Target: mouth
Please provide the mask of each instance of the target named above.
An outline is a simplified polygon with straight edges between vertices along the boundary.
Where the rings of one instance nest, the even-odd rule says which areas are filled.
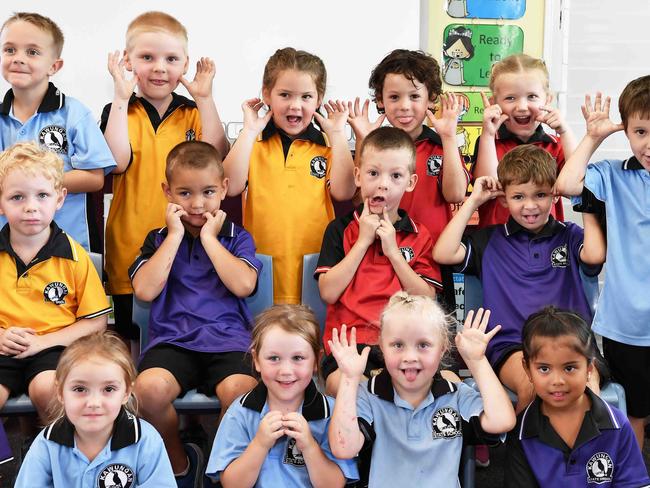
[[[412,382],[415,381],[418,375],[421,370],[416,368],[406,368],[401,370],[405,378],[408,382]]]
[[[287,381],[283,381],[277,380],[277,382],[282,388],[286,388],[287,389],[293,386],[296,382],[296,380]]]
[[[301,124],[302,120],[302,116],[292,115],[287,115],[286,119],[289,125],[293,126],[297,126]]]
[[[569,392],[550,392],[550,395],[553,400],[557,401],[561,401],[565,399],[567,397],[568,393]]]
[[[511,119],[518,125],[525,126],[529,125],[532,119],[532,115],[529,115],[525,116],[513,116]]]
[[[414,117],[412,116],[398,116],[397,118],[396,116],[396,121],[400,124],[405,126],[411,124],[414,119]]]
[[[522,218],[526,223],[531,225],[537,223],[537,222],[539,219],[539,214],[535,214],[533,215],[522,215]]]
[[[153,85],[158,86],[162,86],[168,83],[167,82],[166,80],[157,79],[153,79],[149,82]]]

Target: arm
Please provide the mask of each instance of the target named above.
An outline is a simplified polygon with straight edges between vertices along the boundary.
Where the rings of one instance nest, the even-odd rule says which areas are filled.
[[[463,330],[457,335],[455,340],[458,351],[468,367],[477,384],[483,400],[484,410],[480,417],[481,428],[488,433],[501,433],[509,431],[514,427],[516,419],[512,404],[508,396],[485,356],[485,350],[490,339],[502,328],[497,324],[489,333],[485,333],[491,312],[480,308],[475,315],[473,310],[468,313]]]
[[[441,264],[457,264],[462,262],[465,257],[466,253],[465,247],[461,244],[464,231],[473,213],[485,202],[503,194],[500,190],[499,184],[494,177],[482,176],[475,181],[472,193],[456,214],[442,232],[437,241],[433,251],[434,260]]]
[[[332,453],[335,457],[343,459],[350,459],[356,456],[363,446],[365,439],[359,427],[357,416],[357,393],[360,381],[362,380],[370,348],[366,346],[360,356],[357,350],[356,343],[356,329],[352,327],[349,344],[346,335],[346,326],[342,324],[340,340],[336,329],[333,329],[332,339],[328,343],[331,351],[338,365],[341,376],[335,404],[328,432],[328,437]]]
[[[583,213],[584,235],[583,245],[580,251],[580,260],[584,263],[590,265],[599,265],[604,263],[606,258],[606,237],[600,224],[597,215],[589,213]]]
[[[185,77],[181,77],[180,81],[195,101],[200,115],[202,131],[202,135],[201,140],[214,146],[224,158],[228,152],[229,144],[212,95],[212,86],[215,74],[215,67],[214,63],[210,58],[202,57],[197,63],[195,78],[190,83]]]
[[[476,161],[474,169],[474,177],[489,176],[495,178],[497,177],[497,172],[498,160],[496,151],[495,140],[496,135],[499,128],[504,121],[508,119],[508,115],[503,114],[498,104],[491,104],[484,92],[481,92],[484,107],[483,124]]]
[[[100,168],[96,169],[83,170],[75,169],[65,172],[63,179],[63,185],[68,191],[68,193],[82,193],[98,191],[102,189],[104,184],[104,170]]]
[[[562,146],[565,159],[568,159],[573,153],[576,146],[575,137],[570,127],[566,122],[560,110],[556,108],[548,106],[540,107],[541,111],[536,120],[537,120],[547,125],[559,135]]]
[[[606,97],[603,104],[602,99],[602,94],[598,92],[592,107],[590,96],[586,94],[585,103],[581,108],[586,122],[586,134],[575,150],[567,160],[557,179],[555,186],[557,193],[570,196],[580,195],[583,189],[586,167],[591,157],[603,141],[611,134],[623,129],[623,124],[614,124],[609,117],[610,97]]]
[[[241,194],[245,189],[248,178],[248,174],[251,152],[257,137],[272,117],[272,109],[263,117],[257,116],[264,103],[258,98],[253,98],[245,101],[242,105],[244,120],[244,126],[235,143],[223,162],[225,174],[229,179],[228,192],[228,196],[235,196]]]

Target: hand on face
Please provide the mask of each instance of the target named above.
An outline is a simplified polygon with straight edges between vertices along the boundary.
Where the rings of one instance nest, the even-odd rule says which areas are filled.
[[[491,104],[484,92],[481,92],[484,109],[482,134],[489,136],[495,136],[503,122],[509,119],[509,115],[503,114],[501,107],[497,104]]]
[[[271,109],[263,116],[259,117],[259,111],[265,105],[260,98],[253,98],[247,100],[242,104],[242,108],[244,120],[244,130],[248,130],[257,135],[266,127],[273,114]]]
[[[389,217],[386,207],[384,207],[383,215],[380,220],[380,224],[376,232],[377,236],[380,238],[383,252],[385,256],[396,256],[401,254],[397,245],[395,228]]]
[[[220,231],[226,218],[226,214],[223,210],[219,209],[214,212],[205,212],[203,215],[206,220],[205,224],[201,228],[200,235],[201,239],[208,237],[216,237]]]
[[[369,200],[367,197],[364,203],[363,210],[359,218],[359,235],[358,240],[368,248],[374,242],[377,236],[377,231],[381,225],[379,216],[370,212]]]
[[[185,230],[181,218],[188,215],[187,213],[180,205],[172,203],[168,203],[166,211],[166,224],[168,231],[168,235],[184,235]]]
[[[504,195],[500,184],[497,179],[491,176],[483,176],[476,179],[473,185],[473,189],[470,198],[475,202],[477,207],[488,201],[500,196]]]

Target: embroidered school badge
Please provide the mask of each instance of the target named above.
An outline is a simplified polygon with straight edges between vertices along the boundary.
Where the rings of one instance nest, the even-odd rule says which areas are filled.
[[[448,439],[458,437],[462,435],[461,422],[459,414],[453,409],[449,407],[445,407],[438,410],[433,414],[432,421],[432,433],[434,439],[444,438]]]
[[[439,175],[442,163],[442,156],[438,155],[431,155],[427,160],[426,164],[427,172],[427,176],[437,176]]]
[[[568,253],[567,245],[565,244],[558,247],[553,250],[551,254],[551,263],[552,267],[556,268],[560,267],[565,268],[569,266]]]
[[[321,179],[326,176],[327,160],[324,156],[315,156],[310,162],[310,175],[315,177]]]
[[[67,153],[68,149],[68,144],[66,130],[64,127],[53,125],[49,125],[42,129],[39,134],[39,144],[52,151],[60,154]]]
[[[586,466],[587,478],[588,483],[593,483],[600,484],[612,481],[612,477],[614,468],[612,459],[607,452],[600,452],[593,455],[588,462]]]
[[[301,467],[305,466],[304,458],[300,450],[297,446],[296,441],[294,438],[289,437],[286,446],[284,458],[282,463]]]
[[[406,261],[409,262],[415,257],[413,248],[409,247],[400,247],[399,250],[403,256]]]
[[[64,283],[58,282],[50,282],[44,289],[44,297],[46,302],[49,301],[57,305],[61,305],[65,304],[64,298],[69,292],[67,287]]]
[[[99,475],[97,484],[99,488],[130,488],[134,486],[134,472],[129,466],[122,464],[111,464],[104,468]]]

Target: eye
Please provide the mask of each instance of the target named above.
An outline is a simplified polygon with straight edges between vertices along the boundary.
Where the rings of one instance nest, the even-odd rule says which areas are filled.
[[[281,359],[278,357],[280,356],[274,355],[266,357],[268,358],[266,359],[271,362],[277,362]]]
[[[36,56],[40,55],[40,52],[38,50],[31,48],[27,50],[27,54],[30,56]]]
[[[391,346],[395,349],[402,349],[403,347],[403,343],[398,341],[396,342],[394,342]]]
[[[142,59],[145,61],[150,61],[154,58],[152,56],[148,54],[144,54],[143,56],[142,54]]]
[[[420,349],[426,349],[430,347],[432,345],[428,342],[421,342],[416,346]]]
[[[86,391],[86,388],[83,386],[78,385],[72,387],[72,391],[76,393],[82,393]]]
[[[536,94],[531,94],[528,96],[529,100],[535,100],[539,99],[539,96]]]
[[[303,94],[303,99],[308,100],[312,99],[314,97],[310,94],[305,94],[304,96]]]
[[[637,129],[633,132],[636,134],[640,136],[642,136],[646,134],[648,132],[644,129]]]
[[[577,369],[576,366],[572,365],[569,365],[565,367],[565,371],[570,373],[575,371]]]
[[[179,58],[176,56],[168,56],[167,58],[167,62],[172,63],[179,61]]]
[[[297,362],[305,360],[305,357],[301,355],[294,355],[292,358],[292,360]]]
[[[521,195],[513,195],[512,198],[513,200],[518,201],[523,199],[523,196]]]
[[[184,198],[190,196],[190,192],[188,191],[183,190],[178,192],[178,195]]]
[[[46,192],[42,192],[38,194],[38,198],[41,199],[45,199],[49,197],[50,195],[50,194]]]
[[[539,366],[538,369],[539,372],[543,374],[545,374],[549,372],[550,370],[551,369],[547,366]]]
[[[14,54],[16,51],[16,49],[12,47],[5,47],[3,51],[6,54]]]
[[[389,100],[395,101],[399,99],[399,96],[397,95],[389,95]]]
[[[284,92],[280,92],[279,95],[282,98],[287,98],[289,97],[289,93]]]
[[[503,99],[506,101],[513,101],[515,98],[512,96],[507,96]]]
[[[537,198],[542,199],[547,197],[547,193],[544,192],[540,192],[536,194]]]
[[[373,177],[378,175],[378,172],[375,170],[368,170],[368,174]]]
[[[410,98],[413,100],[417,100],[421,98],[420,94],[412,94]]]
[[[402,174],[396,172],[391,175],[393,179],[397,179],[396,180],[401,178],[402,176]]]
[[[118,390],[117,386],[109,385],[104,388],[104,390],[105,392],[110,393]]]
[[[16,195],[12,195],[10,198],[11,201],[21,201],[23,199],[23,195],[17,194]]]
[[[216,194],[216,190],[214,189],[208,189],[203,192],[205,196],[212,196]]]

